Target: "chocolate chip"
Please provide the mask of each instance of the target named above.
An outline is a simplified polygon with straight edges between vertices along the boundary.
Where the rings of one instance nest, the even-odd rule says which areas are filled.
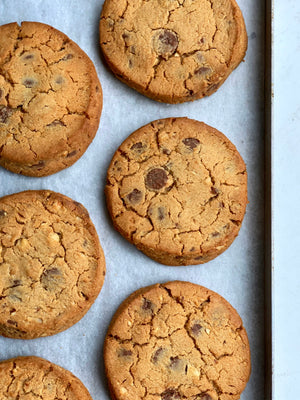
[[[48,290],[51,285],[58,283],[62,274],[58,268],[55,267],[44,271],[41,276],[40,280],[45,290]]]
[[[23,81],[23,85],[27,88],[32,88],[35,84],[36,83],[34,79],[28,78]]]
[[[220,233],[218,232],[214,232],[210,235],[213,237],[217,237],[220,236]]]
[[[38,170],[43,168],[45,165],[45,161],[42,160],[40,161],[36,164],[31,165],[30,168],[33,168]]]
[[[181,399],[181,396],[177,390],[173,389],[169,388],[171,389],[168,389],[161,394],[161,399],[164,400],[177,400]]]
[[[186,138],[182,140],[183,144],[189,148],[192,149],[196,148],[200,143],[200,141],[196,138]]]
[[[0,100],[1,100],[4,94],[4,90],[0,88]]]
[[[200,44],[204,44],[206,41],[205,37],[201,37],[203,38],[200,38],[199,42]]]
[[[5,123],[7,122],[9,117],[12,115],[13,111],[14,110],[10,107],[6,106],[0,106],[0,123]]]
[[[175,369],[177,369],[180,364],[180,360],[178,356],[174,357],[170,357],[170,368]]]
[[[152,357],[152,361],[153,363],[157,363],[159,359],[162,355],[163,351],[163,348],[161,347],[159,348],[158,348],[155,352]]]
[[[32,54],[28,54],[24,56],[23,59],[25,60],[29,60],[34,58],[34,55]]]
[[[217,188],[213,187],[211,187],[211,193],[217,195],[219,194],[219,190]]]
[[[75,150],[73,151],[69,153],[68,153],[66,157],[68,158],[72,157],[77,154],[77,150]]]
[[[195,247],[193,247],[190,249],[190,253],[191,252],[195,251]]]
[[[207,67],[201,67],[195,71],[195,75],[201,75],[201,76],[209,74],[211,72],[211,68]]]
[[[212,398],[209,394],[205,393],[203,393],[201,394],[196,396],[196,400],[212,400]]]
[[[19,324],[15,321],[11,320],[7,320],[7,323],[12,325],[16,326]]]
[[[220,83],[213,84],[208,87],[207,93],[210,94],[211,94],[216,91],[219,87],[221,83],[219,82]]]
[[[72,54],[68,54],[66,55],[61,59],[64,61],[65,61],[69,60],[73,58],[73,55]]]
[[[146,185],[149,189],[156,190],[162,189],[167,183],[168,178],[165,170],[161,168],[155,168],[151,170],[150,170],[147,175],[145,181]]]
[[[203,258],[203,256],[199,256],[193,259],[197,261],[199,260],[202,260]]]
[[[133,191],[126,196],[130,203],[133,204],[137,204],[141,202],[143,196],[141,191],[137,189],[134,189]]]
[[[167,149],[163,148],[165,149],[162,150],[163,154],[170,155],[171,151]]]
[[[142,309],[147,311],[150,310],[152,311],[153,303],[149,300],[145,298],[143,300]]]
[[[59,76],[56,80],[56,82],[55,80],[56,84],[62,84],[63,82],[63,77]]]
[[[157,54],[165,58],[166,57],[170,56],[176,52],[179,43],[178,38],[176,33],[170,30],[164,29],[159,29],[161,30],[157,30],[153,39],[153,47]]]
[[[201,331],[202,327],[199,323],[194,324],[191,328],[191,332],[196,336],[199,335],[200,331]]]
[[[5,217],[7,214],[7,212],[3,210],[0,210],[0,217]]]
[[[119,353],[119,356],[125,357],[132,356],[132,352],[133,351],[122,348]]]
[[[158,218],[161,222],[165,217],[165,209],[162,207],[158,207]]]
[[[143,143],[142,142],[138,142],[134,144],[133,144],[130,149],[134,151],[138,151],[136,152],[141,153],[144,147]]]
[[[58,120],[56,120],[52,121],[49,125],[48,123],[47,127],[54,127],[59,125],[61,126],[65,126],[65,125],[62,121]]]

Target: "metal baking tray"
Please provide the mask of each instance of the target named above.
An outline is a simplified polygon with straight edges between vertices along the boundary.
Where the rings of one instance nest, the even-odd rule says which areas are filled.
[[[25,0],[0,0],[0,24],[23,20],[44,22],[64,32],[88,54],[94,63],[100,78],[104,94],[104,106],[99,129],[95,139],[82,158],[73,167],[46,178],[31,178],[13,174],[3,169],[0,170],[0,196],[29,189],[48,189],[60,192],[85,205],[97,229],[107,259],[107,276],[102,290],[94,305],[82,320],[66,331],[54,336],[29,341],[0,338],[0,360],[22,355],[34,355],[43,357],[71,371],[83,381],[94,400],[109,400],[104,371],[102,352],[103,341],[110,321],[119,304],[135,289],[155,283],[173,280],[185,280],[203,285],[221,294],[237,309],[242,318],[249,336],[252,358],[252,372],[250,380],[241,397],[242,400],[271,399],[272,376],[271,319],[271,184],[271,86],[271,0],[237,0],[244,14],[249,40],[245,61],[231,75],[218,92],[207,98],[190,103],[175,105],[160,104],[139,94],[116,79],[106,66],[100,54],[99,46],[98,27],[103,0],[63,0]],[[223,132],[237,147],[247,165],[249,202],[245,218],[239,235],[229,249],[214,260],[204,265],[185,267],[167,267],[152,261],[127,242],[114,230],[106,209],[103,190],[105,185],[107,168],[115,150],[128,135],[141,126],[157,118],[184,116],[206,122]]]

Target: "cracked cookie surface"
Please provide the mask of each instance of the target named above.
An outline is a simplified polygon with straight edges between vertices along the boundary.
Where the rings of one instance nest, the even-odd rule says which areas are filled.
[[[214,258],[228,248],[238,234],[245,212],[247,201],[247,179],[246,166],[234,145],[220,132],[204,123],[186,118],[169,118],[152,122],[131,134],[121,145],[115,154],[108,169],[106,191],[107,205],[115,227],[125,238],[134,244],[147,255],[160,263],[170,265],[184,265],[204,263]]]
[[[82,318],[94,302],[100,291],[103,284],[105,272],[105,261],[96,230],[89,217],[87,210],[80,204],[61,194],[49,191],[27,191],[0,198],[0,334],[7,337],[28,339],[55,334],[70,327]]]
[[[43,400],[52,400],[56,399],[65,400],[92,400],[88,391],[81,381],[69,371],[46,360],[38,357],[30,356],[26,357],[20,357],[0,362],[0,395],[1,399],[18,400],[33,400],[37,398]]]
[[[102,89],[93,63],[81,49],[63,33],[47,25],[35,22],[23,22],[20,26],[16,23],[0,26],[0,165],[13,172],[31,176],[44,176],[52,174],[70,166],[80,158],[94,138],[98,128],[102,107]]]
[[[246,331],[237,312],[226,300],[216,293],[193,283],[176,281],[143,288],[135,292],[122,303],[114,316],[107,333],[104,348],[104,361],[111,395],[114,400],[140,399],[151,400],[238,400],[248,381],[251,368],[249,344]]]
[[[143,94],[155,100],[170,103],[178,103],[195,100],[214,93],[244,58],[247,47],[247,34],[242,14],[235,0],[105,0],[100,21],[100,42],[103,53],[109,66],[118,78]]]

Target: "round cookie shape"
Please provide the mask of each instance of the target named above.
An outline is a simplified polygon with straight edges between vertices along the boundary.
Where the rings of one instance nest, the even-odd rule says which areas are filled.
[[[0,165],[13,172],[25,175],[39,177],[55,173],[72,165],[82,156],[92,141],[98,129],[102,107],[102,89],[94,65],[87,55],[72,41],[64,34],[50,26],[35,22],[23,22],[20,26],[16,23],[0,26]]]
[[[44,400],[48,400],[58,398],[62,400],[92,400],[88,391],[81,381],[69,371],[46,360],[35,356],[28,356],[26,357],[20,357],[7,360],[0,362],[0,392],[1,398],[7,398],[12,400],[25,399],[31,400],[37,398]]]
[[[103,284],[105,273],[105,258],[94,226],[86,209],[80,204],[61,194],[49,191],[27,191],[0,198],[0,334],[6,337],[28,339],[52,335],[69,328],[83,317],[92,305],[99,293]]]
[[[124,141],[114,155],[108,170],[106,190],[107,205],[115,227],[123,236],[148,256],[162,264],[171,265],[188,265],[204,263],[214,258],[228,248],[238,234],[246,210],[247,198],[247,179],[246,166],[234,145],[220,132],[204,123],[186,118],[169,118],[155,121],[137,130]]]
[[[238,400],[249,379],[251,367],[249,343],[246,331],[236,310],[223,298],[213,291],[192,283],[176,281],[143,288],[135,292],[124,301],[117,311],[109,327],[104,346],[104,361],[111,397],[115,400],[137,399],[154,400]]]
[[[118,78],[141,93],[155,100],[168,103],[180,103],[194,100],[210,95],[216,91],[244,58],[247,47],[247,35],[244,20],[240,9],[234,0],[105,0],[100,21],[100,42],[102,51],[109,66]]]

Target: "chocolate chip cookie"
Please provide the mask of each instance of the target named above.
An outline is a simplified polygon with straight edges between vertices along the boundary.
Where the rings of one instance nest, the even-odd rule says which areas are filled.
[[[102,51],[108,64],[114,73],[116,77],[143,94],[155,100],[170,103],[178,103],[195,100],[212,94],[220,87],[230,74],[240,63],[244,58],[247,47],[247,34],[242,14],[235,0],[149,0],[145,1],[129,0],[106,0],[103,7],[100,23],[100,40]]]
[[[185,282],[170,282],[165,284],[151,286],[138,290],[122,303],[115,315],[108,330],[104,347],[104,361],[111,395],[114,400],[140,399],[151,400],[238,400],[248,381],[251,367],[249,345],[246,331],[236,310],[220,295],[196,284]]]
[[[67,370],[39,357],[30,356],[28,357],[20,357],[0,362],[0,395],[1,399],[17,400],[25,399],[32,400],[37,398],[43,400],[50,400],[54,399],[67,400],[92,400],[91,396],[86,388],[80,380]]]
[[[82,318],[90,308],[100,291],[104,280],[105,270],[105,258],[95,228],[90,219],[87,210],[80,204],[63,195],[49,191],[27,191],[0,198],[0,334],[6,337],[28,339],[55,334],[70,327]]]
[[[70,166],[82,156],[93,139],[98,128],[102,107],[102,90],[96,71],[92,62],[80,48],[64,34],[47,25],[35,22],[23,22],[20,27],[17,23],[0,26],[0,165],[13,172],[30,176],[44,176],[52,174]]]
[[[247,201],[247,176],[245,164],[234,145],[219,131],[203,123],[185,118],[169,118],[153,122],[139,129],[128,137],[121,145],[115,154],[108,169],[106,191],[107,203],[115,228],[128,240],[147,255],[160,263],[170,265],[184,265],[204,263],[214,258],[228,248],[238,234],[245,212]]]

